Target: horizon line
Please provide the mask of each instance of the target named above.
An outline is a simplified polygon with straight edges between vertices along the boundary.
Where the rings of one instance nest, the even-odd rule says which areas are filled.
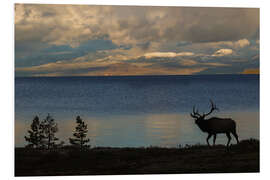
[[[222,74],[185,74],[179,75],[181,74],[169,75],[88,75],[70,76],[14,76],[14,78],[49,78],[66,77],[150,77],[171,76],[208,76],[206,75],[211,76],[230,75],[243,75],[241,76],[250,75],[260,75],[260,73],[252,73],[248,74],[238,73],[226,73]]]

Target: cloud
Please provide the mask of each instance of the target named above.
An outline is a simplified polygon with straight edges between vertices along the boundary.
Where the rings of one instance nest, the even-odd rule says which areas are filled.
[[[240,59],[247,61],[259,53],[259,9],[253,8],[204,8],[182,7],[161,7],[115,6],[61,5],[20,4],[15,4],[15,59],[16,75],[73,75],[100,75],[105,73],[109,74],[114,70],[120,74],[189,74],[201,72],[211,67],[227,67],[231,66]],[[259,62],[255,61],[250,67],[256,67]]]
[[[235,42],[235,46],[238,47],[242,48],[246,46],[249,46],[250,44],[250,42],[246,39],[242,39],[240,40],[239,40]]]
[[[261,55],[257,54],[250,59],[254,60],[259,60],[260,56]]]
[[[15,56],[16,56],[15,62],[17,67],[35,66],[45,64],[62,60],[94,60],[105,56],[101,53],[97,53],[100,51],[111,50],[118,48],[120,48],[111,42],[111,41],[103,39],[98,39],[96,40],[90,40],[80,44],[80,46],[76,47],[73,48],[68,45],[59,45],[61,46],[52,45],[48,47],[47,46],[41,49],[41,51],[34,49],[30,51],[28,56],[22,56],[18,55],[18,51],[21,52],[21,51],[25,52],[29,51],[24,48],[23,44],[22,43],[22,47],[16,47],[16,52]]]
[[[237,48],[243,48],[250,45],[250,41],[248,39],[244,38],[245,39],[241,39],[236,41],[229,41],[219,42],[219,44],[223,45],[227,45],[228,47]]]
[[[212,56],[216,57],[225,56],[233,54],[233,50],[231,49],[220,49],[216,51]]]
[[[181,60],[180,63],[181,65],[186,66],[193,66],[198,64],[198,62],[194,60],[188,59],[183,59],[185,60]]]
[[[250,45],[251,44],[249,40],[245,38],[243,39],[242,39],[235,41],[223,41],[213,42],[201,43],[197,44],[203,48],[208,48],[206,47],[215,48],[229,48],[238,49],[243,48]],[[191,46],[194,45],[193,43]]]
[[[159,57],[163,58],[161,57],[166,57],[171,58],[179,56],[192,56],[195,54],[191,52],[182,52],[178,53],[172,52],[150,52],[152,53],[148,53],[144,54],[144,57],[148,59],[153,58]]]
[[[207,42],[232,41],[252,37],[259,30],[259,9],[246,8],[203,8],[181,7],[154,7],[120,6],[56,5],[50,5],[16,4],[15,9],[15,35],[16,41],[37,41],[57,45],[68,44],[73,47],[85,41],[102,37],[106,37],[116,44],[143,44],[149,42],[178,42],[182,41],[193,42]]]

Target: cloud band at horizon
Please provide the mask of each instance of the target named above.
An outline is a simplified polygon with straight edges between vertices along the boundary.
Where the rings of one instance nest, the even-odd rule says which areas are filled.
[[[132,75],[178,75],[201,74],[259,74],[259,47],[260,43],[259,36],[260,28],[258,8],[231,8],[175,7],[129,6],[64,5],[20,4],[15,4],[15,77],[24,76],[83,76]]]

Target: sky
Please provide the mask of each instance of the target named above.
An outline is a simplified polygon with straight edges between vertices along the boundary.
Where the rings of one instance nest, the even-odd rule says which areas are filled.
[[[53,5],[31,4],[15,4],[15,76],[113,76],[136,75],[185,75],[208,74],[259,74],[259,49],[260,43],[259,36],[260,28],[258,8],[219,8],[185,7],[162,7],[140,6],[104,6],[82,5]]]

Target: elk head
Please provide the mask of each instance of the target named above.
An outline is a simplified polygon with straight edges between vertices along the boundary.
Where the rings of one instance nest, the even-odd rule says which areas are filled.
[[[195,123],[198,124],[204,120],[205,120],[205,117],[211,114],[214,110],[218,110],[218,109],[215,104],[214,104],[212,100],[210,100],[211,106],[211,108],[209,112],[205,114],[204,112],[202,115],[198,112],[198,108],[197,110],[195,110],[195,106],[193,106],[193,113],[190,113],[190,116],[195,119]]]

